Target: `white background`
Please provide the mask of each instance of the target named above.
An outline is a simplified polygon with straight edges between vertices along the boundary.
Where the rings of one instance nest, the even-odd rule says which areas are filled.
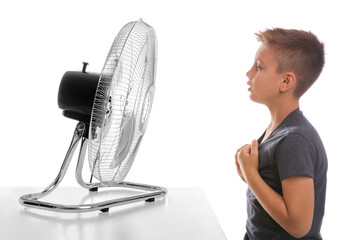
[[[157,89],[148,128],[134,164],[126,180],[170,187],[185,186],[199,186],[204,188],[208,198],[228,239],[241,239],[245,231],[246,209],[245,185],[237,175],[234,162],[234,155],[237,148],[260,136],[270,121],[268,110],[264,106],[251,102],[248,97],[245,74],[252,64],[258,45],[253,32],[273,27],[294,28],[313,31],[326,45],[326,65],[320,78],[304,96],[300,108],[317,129],[326,147],[329,162],[326,210],[322,231],[324,239],[354,239],[358,231],[359,172],[360,162],[358,142],[360,117],[359,104],[359,24],[360,20],[355,2],[345,1],[334,3],[330,1],[210,1],[131,1],[12,1],[0,3],[0,20],[1,118],[0,186],[46,186],[55,178],[71,139],[76,122],[63,117],[57,105],[57,91],[63,72],[70,70],[81,70],[83,60],[89,62],[88,72],[100,72],[113,39],[121,27],[128,22],[141,18],[155,28],[158,39]],[[77,186],[74,175],[75,160],[61,186]]]

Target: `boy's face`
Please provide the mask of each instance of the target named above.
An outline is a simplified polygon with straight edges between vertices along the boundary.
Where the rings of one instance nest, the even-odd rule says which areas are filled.
[[[263,43],[259,48],[257,52],[255,57],[255,61],[252,67],[246,74],[249,79],[247,83],[250,87],[248,90],[250,91],[250,100],[267,105],[275,103],[277,97],[280,93],[280,85],[284,77],[276,71],[278,64],[274,56],[273,51],[270,47]]]

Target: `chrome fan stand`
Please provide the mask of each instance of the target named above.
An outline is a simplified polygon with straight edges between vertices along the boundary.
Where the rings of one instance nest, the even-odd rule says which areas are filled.
[[[151,202],[155,201],[155,198],[161,198],[165,196],[167,192],[167,189],[163,187],[141,184],[128,182],[123,182],[125,181],[110,184],[106,182],[104,183],[96,182],[98,183],[90,183],[84,182],[82,175],[82,171],[88,140],[83,136],[86,130],[86,126],[83,122],[79,122],[76,127],[74,133],[70,146],[57,176],[53,182],[41,192],[37,193],[28,194],[21,196],[19,200],[20,204],[26,207],[29,207],[58,212],[89,212],[98,210],[104,212],[108,212],[110,207],[113,207],[136,202],[143,201]],[[96,191],[102,187],[119,187],[147,191],[147,193],[138,194],[134,196],[124,197],[90,204],[70,205],[57,204],[48,202],[40,201],[38,199],[42,198],[53,192],[63,179],[67,170],[76,148],[76,147],[81,139],[81,143],[78,161],[76,168],[76,179],[79,184],[90,191]]]

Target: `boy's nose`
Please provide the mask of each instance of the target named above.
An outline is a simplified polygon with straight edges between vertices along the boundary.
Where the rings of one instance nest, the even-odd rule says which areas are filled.
[[[251,78],[251,68],[246,74],[246,75],[250,80]]]

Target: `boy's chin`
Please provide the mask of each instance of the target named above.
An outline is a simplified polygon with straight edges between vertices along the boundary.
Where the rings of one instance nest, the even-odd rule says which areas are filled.
[[[250,93],[249,97],[251,101],[256,102],[258,102],[256,98],[253,93]]]
[[[256,102],[254,103],[264,104],[264,103],[260,101],[260,100],[256,98],[256,95],[255,97],[253,93],[250,93],[249,97],[251,101]]]

